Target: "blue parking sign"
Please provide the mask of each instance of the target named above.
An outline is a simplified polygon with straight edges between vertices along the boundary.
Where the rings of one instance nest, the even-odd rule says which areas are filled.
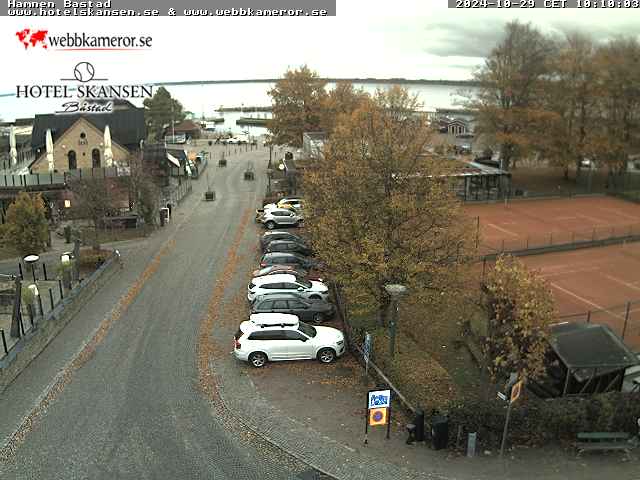
[[[368,391],[368,409],[377,408],[381,408],[390,407],[391,390],[380,390],[378,391]]]

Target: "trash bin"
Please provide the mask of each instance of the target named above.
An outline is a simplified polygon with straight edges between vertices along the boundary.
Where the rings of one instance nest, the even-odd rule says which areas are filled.
[[[167,223],[169,222],[169,217],[170,213],[168,208],[165,207],[160,209],[160,225],[163,226]]]
[[[437,416],[432,417],[431,426],[431,433],[433,445],[434,450],[446,449],[448,442],[448,418],[444,416],[437,415]]]

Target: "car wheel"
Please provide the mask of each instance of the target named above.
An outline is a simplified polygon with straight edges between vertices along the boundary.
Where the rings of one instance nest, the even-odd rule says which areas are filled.
[[[314,313],[312,320],[315,323],[320,323],[324,321],[324,316],[322,313],[318,312],[316,313]]]
[[[272,230],[276,227],[276,226],[275,222],[271,221],[268,221],[265,226],[266,226],[267,229]]]
[[[260,368],[264,366],[267,362],[267,355],[261,352],[254,352],[249,355],[249,361],[253,367],[258,368]]]
[[[310,294],[309,299],[317,300],[319,300],[322,298],[318,295],[313,294],[315,295],[311,295]]]
[[[326,364],[332,363],[336,358],[336,354],[334,350],[330,348],[322,348],[318,353],[318,357],[317,357],[320,362]]]

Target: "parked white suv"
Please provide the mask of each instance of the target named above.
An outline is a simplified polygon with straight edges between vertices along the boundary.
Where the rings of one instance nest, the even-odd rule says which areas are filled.
[[[257,295],[261,295],[271,293],[299,293],[303,298],[329,300],[329,291],[327,286],[320,281],[307,280],[295,275],[283,273],[284,274],[276,274],[253,278],[248,285],[248,291],[247,298],[249,302],[253,301]]]
[[[299,224],[303,222],[303,218],[290,209],[272,208],[274,209],[265,209],[261,217],[259,217],[259,221],[264,224],[267,229],[272,230],[279,226],[299,226]]]
[[[273,313],[260,313],[251,315],[249,321],[243,321],[234,337],[234,354],[237,359],[248,362],[254,367],[258,368],[262,367],[269,361],[316,359],[323,363],[330,363],[345,353],[344,336],[342,332],[330,327],[312,326],[298,320],[297,316],[289,314]]]

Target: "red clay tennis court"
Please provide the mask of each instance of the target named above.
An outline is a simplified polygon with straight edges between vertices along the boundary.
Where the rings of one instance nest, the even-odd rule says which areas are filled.
[[[507,251],[523,250],[565,244],[612,238],[640,235],[640,205],[607,196],[590,196],[564,199],[542,200],[514,200],[506,204],[501,202],[490,204],[465,205],[464,209],[469,216],[479,218],[480,254],[486,254]]]
[[[636,351],[640,351],[640,243],[636,242],[605,247],[588,248],[571,251],[519,257],[525,264],[535,270],[548,281],[554,294],[558,314],[567,321],[588,321],[608,325],[620,336],[624,335],[624,342]]]

